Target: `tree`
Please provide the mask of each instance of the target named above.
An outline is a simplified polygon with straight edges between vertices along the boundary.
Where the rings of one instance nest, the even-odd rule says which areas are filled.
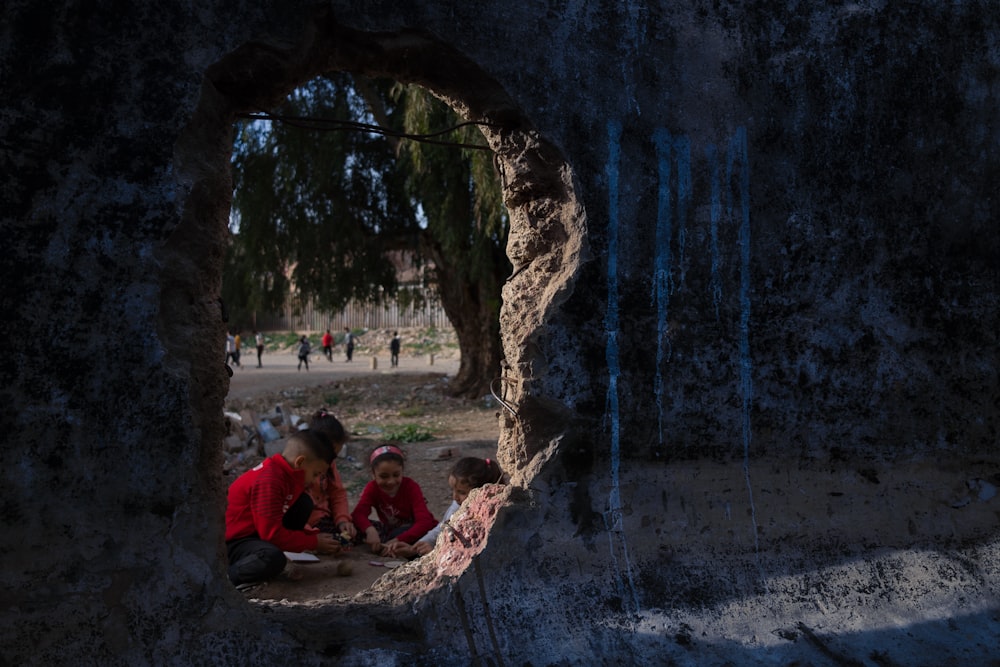
[[[490,152],[466,149],[457,152],[453,147],[407,141],[401,147],[409,175],[407,183],[411,197],[420,201],[428,222],[420,237],[422,255],[432,260],[443,306],[456,332],[462,354],[461,366],[453,384],[457,392],[471,396],[479,396],[489,392],[489,383],[498,372],[502,356],[499,331],[500,289],[512,269],[505,252],[509,220],[504,207]],[[455,113],[418,86],[395,89],[402,104],[405,131],[412,134],[425,134],[457,122]],[[473,143],[482,137],[474,126],[465,126],[456,132],[456,142]]]
[[[234,242],[225,264],[224,297],[264,309],[279,310],[287,298],[313,299],[319,307],[337,310],[353,299],[373,301],[396,292],[396,277],[386,252],[408,248],[433,268],[443,307],[456,331],[461,352],[461,367],[450,388],[455,395],[481,397],[498,371],[501,355],[499,328],[500,289],[511,268],[505,255],[508,221],[489,151],[455,147],[455,143],[484,145],[481,134],[472,126],[461,127],[449,137],[435,137],[453,145],[428,144],[398,139],[401,133],[419,134],[460,124],[455,112],[421,88],[330,73],[293,92],[280,109],[282,117],[334,119],[351,123],[378,123],[392,132],[388,135],[345,124],[330,132],[332,124],[300,120],[283,123],[246,122],[239,129],[235,149]]]

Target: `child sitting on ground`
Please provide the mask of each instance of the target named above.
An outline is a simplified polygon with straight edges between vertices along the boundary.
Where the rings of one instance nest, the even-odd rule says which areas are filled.
[[[342,536],[345,541],[353,541],[357,534],[349,511],[347,494],[336,465],[336,459],[340,454],[347,440],[347,435],[342,423],[332,414],[322,408],[312,416],[308,423],[309,431],[326,438],[332,447],[334,454],[334,458],[326,472],[318,477],[307,489],[314,505],[306,524],[323,532],[334,534],[335,537]]]
[[[414,557],[424,555],[431,551],[444,525],[459,508],[468,496],[471,490],[489,484],[501,483],[505,474],[496,461],[488,458],[484,459],[476,457],[464,457],[454,464],[449,474],[448,482],[452,495],[452,502],[446,511],[440,523],[415,543],[412,548]]]
[[[414,480],[403,476],[404,456],[400,449],[390,444],[374,449],[369,458],[373,480],[366,485],[352,514],[354,523],[360,531],[364,531],[363,539],[370,547],[373,553],[385,556],[398,556],[436,525],[436,521],[428,509],[422,490]],[[380,520],[372,523],[369,519],[370,511],[374,508]]]
[[[333,457],[333,450],[329,443],[319,435],[305,431],[298,431],[289,437],[282,453],[274,455],[239,477],[229,488],[226,512],[226,540],[230,581],[239,587],[273,578],[282,572],[286,564],[285,552],[318,551],[322,553],[337,553],[341,547],[332,535],[305,528],[305,524],[313,505],[304,489],[328,469]]]

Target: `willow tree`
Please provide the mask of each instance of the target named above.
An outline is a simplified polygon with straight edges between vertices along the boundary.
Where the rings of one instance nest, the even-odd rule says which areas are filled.
[[[264,310],[278,311],[288,299],[311,300],[320,308],[337,311],[354,299],[373,303],[396,294],[398,283],[388,253],[406,248],[428,266],[446,313],[456,331],[461,353],[461,366],[450,387],[455,395],[480,396],[488,391],[490,381],[498,374],[501,355],[498,319],[501,287],[511,268],[506,258],[507,218],[489,151],[461,146],[486,145],[475,126],[465,125],[429,144],[406,137],[462,124],[453,111],[418,87],[393,86],[390,82],[355,79],[335,72],[294,91],[269,118],[282,122],[248,121],[238,129],[234,157],[233,243],[226,261],[223,290],[225,300]]]
[[[411,199],[419,202],[428,222],[419,235],[421,256],[431,260],[443,307],[456,332],[462,354],[461,365],[453,384],[458,393],[472,396],[485,394],[492,378],[498,374],[502,353],[499,331],[501,287],[512,269],[505,252],[509,221],[490,151],[405,140],[401,145],[400,155],[408,175],[406,182]],[[458,122],[455,113],[423,89],[415,86],[395,88],[405,131],[412,135],[425,135]],[[483,144],[482,135],[474,125],[464,125],[455,131],[454,141],[464,146]]]

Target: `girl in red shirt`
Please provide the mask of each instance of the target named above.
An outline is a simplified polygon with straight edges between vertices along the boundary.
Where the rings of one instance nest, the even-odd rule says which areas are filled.
[[[428,509],[422,490],[413,479],[403,476],[404,456],[400,449],[391,445],[384,445],[374,449],[369,458],[373,480],[366,485],[352,514],[354,524],[364,535],[363,539],[370,547],[373,553],[385,556],[395,556],[398,550],[405,550],[437,525],[437,521]],[[379,521],[370,521],[369,516],[373,508],[377,514]]]

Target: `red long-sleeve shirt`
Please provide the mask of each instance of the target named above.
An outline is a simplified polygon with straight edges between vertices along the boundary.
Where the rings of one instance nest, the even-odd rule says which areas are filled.
[[[226,541],[249,536],[255,533],[262,539],[286,551],[298,552],[317,549],[317,533],[313,531],[287,529],[281,524],[284,514],[303,492],[305,479],[303,469],[294,469],[280,453],[265,460],[259,465],[240,476],[229,488],[226,515]]]
[[[412,544],[437,525],[437,521],[427,507],[426,500],[418,484],[410,478],[403,477],[396,495],[391,497],[384,493],[374,481],[369,482],[364,489],[357,505],[352,513],[354,524],[362,533],[372,525],[369,519],[370,511],[374,507],[380,520],[389,530],[408,523],[414,524],[410,528],[395,538],[406,543]]]

